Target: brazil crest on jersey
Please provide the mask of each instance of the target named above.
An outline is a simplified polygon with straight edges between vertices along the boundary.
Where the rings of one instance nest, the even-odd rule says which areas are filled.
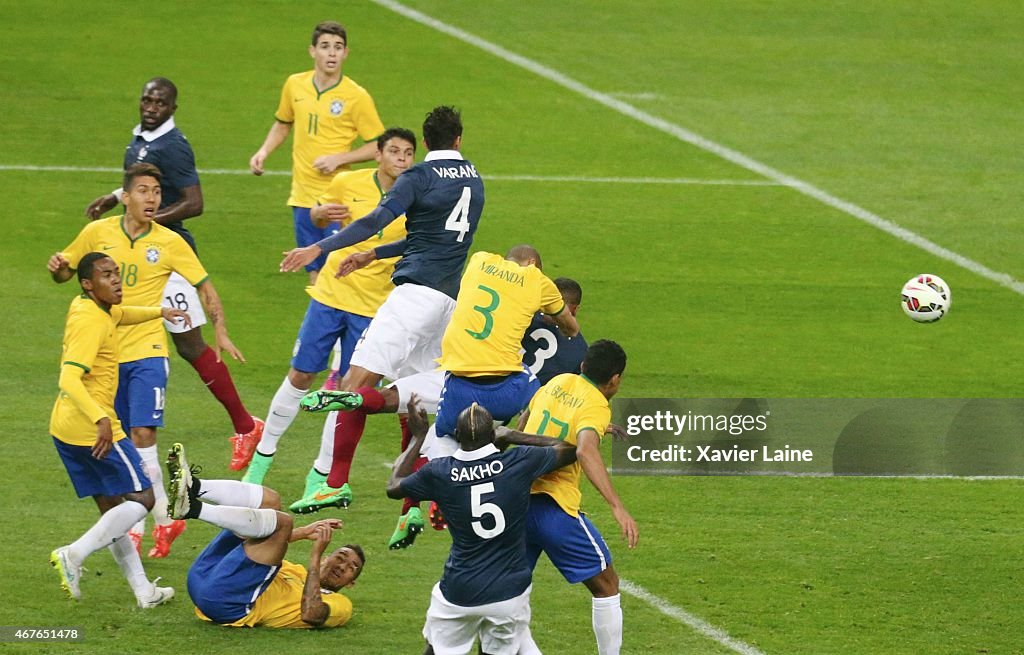
[[[427,153],[424,161],[411,167],[401,174],[382,205],[397,216],[405,214],[408,237],[403,257],[396,266],[393,278],[396,284],[408,282],[430,287],[456,299],[463,267],[484,207],[484,185],[475,167],[455,150],[440,150]]]

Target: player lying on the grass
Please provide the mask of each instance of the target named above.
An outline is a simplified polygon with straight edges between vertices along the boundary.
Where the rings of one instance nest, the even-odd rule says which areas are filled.
[[[334,531],[343,527],[339,519],[327,519],[294,528],[291,515],[280,511],[280,497],[275,491],[259,485],[233,480],[199,480],[198,469],[189,466],[183,444],[175,443],[167,457],[167,466],[170,477],[171,514],[177,519],[199,519],[223,529],[192,563],[188,575],[188,590],[199,618],[232,627],[313,628],[342,626],[352,617],[352,602],[338,590],[353,585],[365,565],[365,555],[358,545],[345,545],[324,556]],[[290,543],[305,539],[313,541],[308,569],[284,559]]]
[[[101,514],[100,519],[76,541],[53,551],[49,560],[61,577],[61,586],[72,598],[79,599],[82,564],[89,555],[104,547],[108,548],[131,586],[140,608],[152,608],[169,600],[175,594],[171,587],[158,587],[147,578],[137,551],[126,532],[154,506],[152,486],[136,448],[126,436],[114,410],[114,400],[118,382],[118,326],[138,324],[159,319],[188,321],[188,315],[179,310],[159,307],[121,307],[122,284],[117,265],[105,252],[87,252],[78,262],[77,276],[83,293],[72,301],[67,315],[63,340],[59,384],[60,392],[51,413],[49,431],[79,498],[92,496]]]
[[[152,221],[179,234],[195,253],[195,239],[185,225],[185,221],[203,214],[204,201],[192,146],[175,124],[174,115],[177,109],[178,89],[170,79],[157,77],[145,82],[139,102],[140,123],[132,130],[133,138],[123,152],[123,169],[138,163],[152,164],[162,172],[160,203]],[[185,310],[193,320],[189,329],[179,324],[164,323],[178,354],[192,366],[210,392],[228,413],[235,433],[231,438],[235,452],[243,442],[258,442],[262,428],[262,422],[250,414],[240,398],[229,369],[217,353],[205,341],[201,327],[208,321],[196,289],[183,277],[175,272],[169,276],[161,294],[164,304]],[[97,198],[88,206],[85,213],[92,220],[100,219],[103,213],[118,206],[122,202],[123,187]],[[150,556],[166,556],[170,541],[159,537]],[[147,465],[160,469],[156,455]]]
[[[399,379],[387,388],[366,393],[317,391],[302,401],[309,410],[332,408],[346,409],[353,404],[361,405],[351,412],[403,411],[410,395],[415,393],[427,412],[436,412],[436,439],[428,439],[425,454],[431,459],[452,454],[457,447],[454,437],[456,417],[474,402],[483,405],[498,422],[509,421],[524,409],[540,386],[535,377],[523,364],[520,345],[526,329],[537,312],[547,313],[567,337],[577,335],[579,327],[554,283],[543,274],[541,255],[530,245],[517,245],[504,255],[480,251],[472,256],[461,279],[458,295],[451,320],[444,332],[441,345],[440,370],[434,370]],[[412,544],[423,524],[417,500],[408,498],[388,546],[402,549]],[[383,399],[383,403],[367,403],[369,408],[362,408],[366,395]],[[318,495],[329,496],[329,490],[322,487]],[[315,498],[305,499],[311,505],[317,502]]]
[[[332,274],[343,259],[356,250],[349,248],[332,252],[327,259],[329,273],[318,277],[313,286],[307,288],[310,299],[296,342],[290,369],[274,395],[267,413],[266,426],[258,446],[254,443],[239,463],[232,461],[232,468],[237,469],[250,465],[243,480],[261,485],[272,463],[279,441],[298,413],[300,400],[309,391],[316,375],[327,367],[332,348],[337,341],[341,341],[340,372],[346,372],[355,346],[379,308],[394,287],[391,280],[396,258],[380,260],[352,275],[341,277]],[[413,164],[416,145],[415,134],[403,128],[389,128],[377,140],[377,167],[343,172],[335,176],[312,210],[312,216],[317,220],[347,224],[368,214],[391,188],[400,174]],[[334,432],[334,416],[329,416],[319,456],[307,476],[306,488],[301,497],[305,497],[325,482],[332,463]],[[400,217],[371,239],[370,243],[386,243],[405,237],[405,220]],[[351,491],[342,500],[343,506],[351,502]]]
[[[137,163],[128,167],[123,177],[125,213],[92,222],[84,227],[70,245],[50,258],[47,265],[53,279],[59,283],[69,281],[83,254],[92,251],[103,251],[121,263],[124,299],[129,305],[158,306],[169,278],[175,271],[195,287],[217,332],[218,359],[222,350],[243,361],[243,357],[228,335],[221,300],[200,261],[179,234],[155,222],[162,196],[162,174],[153,164]],[[155,503],[152,511],[157,526],[154,531],[155,545],[149,557],[167,557],[171,544],[185,529],[185,523],[172,521],[167,515],[160,462],[156,447],[157,429],[163,426],[168,369],[167,335],[159,322],[117,328],[120,351],[119,377],[115,405],[118,417],[131,435],[154,485]],[[141,532],[141,525],[134,529]]]
[[[460,447],[449,457],[434,459],[414,473],[413,469],[429,429],[427,415],[414,396],[409,403],[409,423],[414,439],[395,462],[386,492],[393,500],[409,496],[435,499],[446,516],[453,541],[440,583],[434,585],[423,631],[427,644],[426,654],[468,654],[479,637],[481,654],[512,655],[518,653],[529,624],[532,568],[523,548],[531,486],[536,477],[575,462],[575,447],[555,439],[503,430],[502,447],[514,442],[523,446],[501,452],[496,444],[493,416],[483,407],[474,403],[457,416],[455,432]]]
[[[619,593],[619,579],[613,567],[611,554],[602,536],[580,510],[581,492],[579,487],[582,473],[586,475],[608,504],[630,548],[635,548],[639,535],[637,525],[614,489],[599,450],[601,436],[608,432],[611,415],[608,401],[618,392],[626,364],[626,353],[614,341],[598,340],[589,347],[579,375],[566,374],[555,377],[537,393],[519,422],[520,429],[554,437],[575,446],[578,461],[543,476],[534,483],[527,520],[526,550],[532,569],[542,550],[570,584],[582,582],[592,594],[592,624],[600,654],[618,655],[622,641],[622,616]],[[526,648],[523,653],[539,652]]]

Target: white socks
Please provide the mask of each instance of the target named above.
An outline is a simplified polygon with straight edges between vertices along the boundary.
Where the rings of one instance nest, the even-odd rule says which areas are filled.
[[[622,643],[622,626],[623,618],[620,603],[620,594],[609,597],[592,599],[592,626],[596,637],[599,655],[619,655]]]
[[[528,625],[527,625],[522,635],[519,650],[517,655],[542,655],[541,651],[533,639]]]
[[[144,599],[152,597],[154,593],[154,585],[146,576],[141,560],[130,539],[126,535],[116,539],[108,548],[121,570],[137,598]]]
[[[147,511],[142,504],[132,501],[125,501],[100,516],[99,520],[85,533],[77,540],[69,546],[69,555],[74,563],[81,564],[92,553],[111,544],[117,539],[126,535],[128,531],[136,522],[145,517]]]
[[[261,506],[263,499],[263,486],[235,480],[211,480],[203,479],[200,484],[199,491],[199,499],[221,505],[243,508],[257,509]]]
[[[295,388],[286,377],[273,397],[265,423],[263,435],[257,447],[258,451],[265,455],[273,455],[276,451],[278,442],[293,421],[299,410],[300,399],[309,391]]]
[[[245,507],[222,506],[203,503],[198,518],[204,521],[230,531],[241,537],[248,538],[263,538],[271,535],[277,527],[277,511],[272,509],[253,509]],[[204,480],[203,486],[207,485]]]
[[[331,370],[334,371],[339,370],[341,365],[341,344],[340,340],[337,340],[334,345],[333,350],[333,354],[331,366]]]
[[[155,501],[151,512],[157,525],[164,526],[170,525],[172,521],[167,512],[168,501],[164,485],[162,468],[160,464],[156,445],[148,447],[137,447],[148,476],[152,482]],[[143,525],[139,528],[139,532],[144,532],[144,518]]]
[[[313,465],[316,470],[322,472],[330,472],[333,462],[334,438],[335,428],[338,412],[334,411],[328,413],[323,426],[320,448],[318,455]]]

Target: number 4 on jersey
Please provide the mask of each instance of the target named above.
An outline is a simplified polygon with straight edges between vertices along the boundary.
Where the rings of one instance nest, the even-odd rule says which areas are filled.
[[[445,226],[446,230],[458,232],[457,242],[461,243],[470,229],[470,224],[468,219],[471,197],[471,187],[464,187],[460,198],[447,219]]]

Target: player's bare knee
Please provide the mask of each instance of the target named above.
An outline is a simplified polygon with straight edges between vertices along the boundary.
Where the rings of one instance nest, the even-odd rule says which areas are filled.
[[[136,502],[142,505],[146,510],[148,512],[152,510],[155,504],[155,496],[152,487],[150,487],[142,491],[124,495],[124,500]]]
[[[151,447],[156,445],[156,428],[152,427],[133,427],[130,431],[133,444],[138,448],[142,448]]]
[[[196,327],[186,332],[180,333],[172,333],[172,338],[177,352],[182,358],[191,363],[200,357],[207,347],[202,335],[201,328]]]
[[[294,388],[302,390],[307,390],[311,388],[315,375],[315,374],[297,370],[293,368],[289,370],[288,377],[289,382]]]
[[[294,518],[289,514],[278,510],[277,515],[277,525],[273,536],[281,535],[286,540],[290,538],[294,525]]]
[[[395,412],[398,410],[400,403],[400,396],[397,388],[393,387],[386,387],[380,390],[385,402],[384,411],[389,412]]]
[[[610,566],[597,575],[583,582],[591,592],[593,597],[598,598],[604,598],[613,596],[619,593],[619,579],[615,570]]]
[[[265,486],[263,488],[263,497],[260,506],[261,509],[268,509],[281,510],[281,502],[280,495],[274,490]]]

